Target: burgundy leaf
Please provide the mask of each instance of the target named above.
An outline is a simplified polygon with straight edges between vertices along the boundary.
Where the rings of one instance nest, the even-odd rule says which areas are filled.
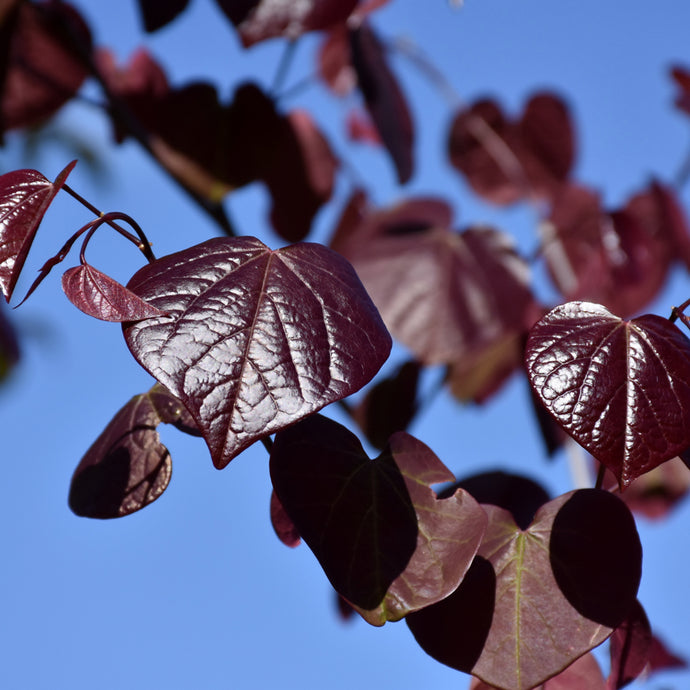
[[[0,176],[0,288],[8,303],[40,223],[50,204],[77,162],[72,160],[52,183],[37,171],[28,169],[13,171]]]
[[[630,683],[642,673],[647,665],[652,642],[652,631],[645,612],[638,600],[628,617],[613,633],[610,640],[611,671],[608,680],[608,690],[619,690]]]
[[[161,259],[140,269],[127,286],[144,300],[169,314],[122,326],[127,344],[139,363],[178,397],[193,416],[209,446],[215,467],[221,468],[255,441],[288,425],[359,389],[373,377],[389,354],[392,340],[351,266],[335,253],[320,245],[303,244],[272,251],[256,238],[223,239],[217,238]]]
[[[64,2],[51,2],[29,3],[25,2],[19,4],[11,34],[3,37],[11,42],[4,50],[8,51],[8,68],[5,77],[0,109],[3,130],[19,127],[35,126],[52,115],[75,95],[87,75],[88,70],[74,44],[79,43],[82,51],[87,54],[91,48],[91,39],[89,29],[82,18],[72,6]]]
[[[574,661],[606,639],[628,614],[634,604],[641,573],[641,547],[632,516],[620,499],[605,491],[592,489],[567,493],[541,507],[527,530],[518,529],[508,511],[492,506],[483,506],[489,516],[489,525],[472,567],[456,591],[445,600],[409,615],[406,621],[420,645],[437,660],[459,670],[473,674],[489,685],[508,690],[526,690],[537,686],[561,672]]]
[[[357,76],[358,86],[363,96],[367,108],[385,146],[392,158],[396,169],[399,183],[403,184],[410,180],[413,170],[414,127],[407,103],[398,83],[387,63],[384,48],[368,22],[364,21],[349,33],[352,62]]]
[[[69,496],[69,506],[79,516],[104,519],[121,517],[141,509],[158,498],[166,488],[170,480],[172,467],[169,451],[161,444],[156,428],[161,421],[172,421],[172,404],[176,405],[179,417],[185,413],[182,403],[173,400],[166,408],[166,420],[160,416],[159,407],[163,397],[167,397],[169,402],[173,396],[157,383],[149,393],[135,396],[118,412],[81,460],[72,478]]]
[[[355,89],[357,82],[357,76],[351,63],[351,59],[348,30],[345,24],[341,24],[330,30],[326,35],[320,47],[318,55],[318,71],[321,78],[337,96],[345,96]]]
[[[680,90],[677,96],[675,104],[681,110],[690,115],[690,71],[684,67],[677,65],[671,68],[671,76]]]
[[[615,475],[622,489],[627,487],[634,479],[690,447],[690,341],[669,321],[654,315],[645,315],[629,321],[622,320],[600,305],[583,302],[572,302],[555,308],[532,328],[527,344],[526,365],[531,384],[546,408],[562,427]]]
[[[394,432],[406,430],[417,410],[417,387],[421,365],[413,360],[404,363],[392,375],[377,382],[375,386],[368,391],[365,397],[352,412],[353,418],[365,434],[367,439],[375,448],[383,449]]]
[[[661,640],[657,636],[652,636],[652,641],[649,653],[649,667],[650,671],[656,671],[660,670],[686,668],[688,664],[686,660],[676,655],[669,651]]]
[[[451,479],[452,475],[427,446],[404,432],[393,434],[388,446],[378,458],[369,460],[356,437],[344,427],[322,416],[313,416],[277,434],[271,456],[271,476],[275,490],[299,533],[315,554],[334,587],[371,625],[381,625],[444,598],[456,588],[472,561],[485,527],[485,518],[481,508],[466,492],[459,490],[447,499],[439,500],[429,485]]]
[[[15,332],[5,312],[4,307],[0,306],[0,381],[4,380],[19,360],[20,356],[19,348]]]
[[[267,39],[281,36],[290,39],[295,39],[306,32],[326,29],[338,23],[344,22],[357,4],[357,0],[308,0],[301,2],[290,0],[217,0],[218,4],[238,30],[242,43],[246,47]]]
[[[153,32],[165,26],[178,16],[187,6],[190,0],[138,0],[139,8],[141,12],[144,27],[147,32]]]
[[[270,512],[271,522],[278,538],[287,546],[293,548],[297,546],[301,543],[301,538],[294,524],[286,512],[276,494],[272,490],[270,502]]]
[[[674,252],[672,235],[676,232],[667,222],[669,214],[659,193],[652,192],[653,199],[634,197],[624,209],[606,213],[601,209],[598,194],[585,188],[572,185],[564,189],[555,199],[547,223],[543,224],[544,252],[549,272],[565,300],[583,300],[601,303],[613,311],[626,316],[640,311],[656,296],[665,282]]]
[[[357,110],[351,110],[348,114],[346,121],[347,133],[348,138],[353,141],[375,145],[379,146],[382,142],[380,134],[371,120],[364,112]]]
[[[136,321],[166,314],[164,312],[148,304],[121,284],[88,264],[83,264],[66,271],[63,275],[62,282],[63,290],[72,303],[79,309],[88,315],[101,320],[115,322]]]

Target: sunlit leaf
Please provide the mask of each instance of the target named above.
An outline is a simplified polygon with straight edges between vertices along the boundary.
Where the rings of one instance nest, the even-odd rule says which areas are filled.
[[[168,449],[161,444],[156,428],[162,422],[172,423],[186,413],[181,403],[157,383],[148,393],[137,395],[121,408],[82,459],[74,473],[70,487],[69,506],[79,516],[104,519],[121,517],[139,510],[157,499],[167,487],[171,477],[172,465]]]
[[[0,288],[8,303],[40,223],[50,204],[77,162],[72,160],[52,183],[36,170],[25,169],[13,171],[0,176]]]
[[[163,315],[164,312],[148,304],[121,284],[102,272],[87,264],[82,264],[67,271],[63,274],[62,281],[63,290],[72,303],[83,312],[91,316],[105,321],[116,322],[134,321]]]
[[[389,354],[392,340],[351,266],[335,253],[320,245],[300,244],[273,251],[254,238],[225,239],[217,238],[161,259],[140,269],[127,286],[148,303],[170,314],[124,325],[125,340],[137,361],[182,401],[201,429],[217,468],[222,468],[238,453],[260,438],[274,432],[359,389],[373,377]]]
[[[388,620],[398,620],[410,612],[442,599],[455,589],[470,565],[484,531],[485,519],[482,510],[466,491],[459,490],[447,499],[438,499],[429,485],[452,479],[452,475],[427,446],[404,432],[394,434],[385,450],[374,461],[368,458],[357,438],[344,427],[324,417],[313,416],[277,434],[271,456],[271,475],[275,490],[299,533],[312,550],[335,588],[372,625],[382,625]]]
[[[527,530],[520,529],[506,510],[493,506],[483,506],[489,516],[489,525],[475,561],[457,590],[447,599],[408,616],[407,623],[422,648],[439,661],[459,670],[471,673],[489,685],[506,690],[529,690],[558,674],[578,658],[602,642],[628,615],[634,604],[641,573],[641,547],[632,516],[622,501],[606,491],[590,489],[567,493],[541,507]]]
[[[602,306],[584,302],[572,302],[555,308],[533,327],[528,340],[526,354],[527,373],[534,389],[546,408],[569,434],[612,471],[623,489],[637,477],[675,456],[690,446],[690,341],[669,321],[655,315],[645,315],[627,322],[615,316]]]

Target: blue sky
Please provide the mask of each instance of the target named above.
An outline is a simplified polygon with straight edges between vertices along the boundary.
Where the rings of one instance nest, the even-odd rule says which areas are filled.
[[[116,410],[133,395],[150,388],[151,378],[131,359],[117,326],[94,321],[72,307],[61,292],[58,271],[12,317],[21,336],[23,363],[0,392],[5,498],[0,504],[4,561],[0,574],[0,687],[33,690],[141,689],[392,688],[399,690],[467,687],[468,679],[425,656],[402,623],[374,629],[359,619],[345,626],[335,616],[328,582],[306,546],[291,551],[276,540],[268,519],[270,488],[266,453],[261,445],[250,448],[221,472],[214,469],[202,442],[166,428],[160,430],[173,458],[173,481],[161,500],[126,519],[104,522],[76,518],[66,506],[67,491],[74,466]],[[373,19],[381,35],[414,41],[444,74],[465,103],[489,93],[515,113],[533,90],[554,89],[570,100],[580,139],[576,177],[601,189],[606,202],[615,206],[654,175],[670,181],[690,146],[690,122],[673,109],[669,64],[690,64],[690,7],[685,0],[651,3],[467,0],[460,10],[440,1],[394,0]],[[455,206],[458,225],[487,222],[514,234],[523,249],[534,247],[534,213],[531,209],[496,210],[473,197],[445,160],[445,142],[451,107],[409,61],[399,55],[392,61],[412,104],[418,128],[417,173],[405,190],[397,189],[389,161],[381,151],[347,144],[341,133],[347,107],[315,84],[283,104],[311,108],[336,146],[368,180],[374,180],[376,202],[390,204],[407,194],[438,194]],[[153,37],[142,34],[134,0],[119,3],[75,2],[91,23],[97,41],[114,49],[123,60],[143,42],[166,64],[172,83],[210,78],[228,98],[237,83],[249,77],[269,86],[282,50],[277,41],[242,52],[232,30],[210,0],[194,0],[183,17]],[[100,173],[80,162],[69,183],[101,209],[126,211],[141,224],[160,256],[206,239],[217,231],[132,143],[111,149],[109,125],[91,106],[75,103],[63,111],[54,126],[74,132],[101,155],[106,170]],[[458,475],[502,466],[539,478],[553,495],[574,488],[565,456],[547,463],[527,405],[526,383],[517,378],[486,408],[461,407],[441,394],[412,429]],[[657,632],[677,651],[690,658],[690,597],[685,586],[690,502],[686,501],[662,524],[639,523],[645,555],[640,597]],[[68,197],[58,198],[42,226],[17,293],[30,283],[29,273],[57,251],[67,236],[91,218]],[[227,205],[241,231],[276,246],[277,239],[267,225],[266,195],[253,187],[233,195]],[[124,281],[142,264],[136,251],[104,233],[89,247],[90,262]],[[0,155],[1,170],[35,166],[52,179],[73,155],[53,144],[31,160],[12,137]],[[690,295],[689,276],[677,274],[653,310],[663,315]],[[301,44],[287,84],[312,73],[315,40]],[[661,674],[649,684],[653,687],[690,687],[690,673]],[[319,215],[315,237],[327,238],[337,214],[335,208]],[[343,200],[349,189],[342,183],[336,194]],[[690,191],[680,197],[690,208]],[[538,276],[541,294],[550,294]]]

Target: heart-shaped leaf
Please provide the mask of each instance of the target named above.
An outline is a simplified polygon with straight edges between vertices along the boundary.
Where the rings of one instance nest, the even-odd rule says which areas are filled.
[[[627,322],[613,315],[604,306],[583,302],[571,302],[555,308],[532,328],[526,348],[526,368],[533,388],[546,408],[565,429],[598,460],[613,472],[622,488],[627,487],[634,479],[690,447],[690,341],[669,321],[655,315],[645,315]]]
[[[357,438],[344,427],[324,417],[314,416],[278,434],[271,455],[271,475],[276,493],[299,533],[315,554],[335,589],[372,625],[381,625],[444,598],[455,589],[469,567],[485,529],[485,517],[481,508],[467,492],[459,490],[447,499],[438,499],[429,485],[450,480],[453,476],[428,447],[404,432],[394,434],[384,452],[370,461]]]
[[[491,686],[505,690],[528,690],[558,674],[575,660],[602,642],[627,616],[634,604],[641,573],[641,548],[633,517],[622,501],[607,491],[591,489],[567,493],[541,507],[527,530],[520,530],[507,510],[493,506],[483,506],[489,517],[489,525],[472,567],[456,591],[443,601],[409,615],[406,621],[420,645],[437,660],[459,670],[471,673]]]
[[[122,517],[139,510],[157,499],[167,487],[171,477],[172,467],[170,455],[166,447],[161,444],[156,428],[161,422],[174,423],[186,416],[187,412],[179,401],[160,385],[156,384],[148,393],[135,396],[116,414],[82,459],[74,473],[70,487],[69,506],[79,516],[104,519]]]
[[[8,303],[40,223],[51,202],[76,164],[76,160],[68,164],[52,183],[36,170],[28,169],[13,171],[0,176],[0,288]]]
[[[62,278],[62,286],[65,293],[72,303],[83,312],[98,319],[113,322],[135,321],[165,314],[162,310],[148,304],[124,286],[107,275],[87,264],[82,264],[65,272]]]
[[[147,302],[169,314],[124,325],[124,335],[131,352],[140,364],[180,399],[196,421],[210,449],[215,466],[221,468],[250,444],[358,390],[373,377],[390,353],[391,339],[375,308],[351,266],[341,256],[318,244],[300,244],[273,251],[258,240],[246,237],[237,239],[217,238],[158,260],[138,270],[127,287]]]

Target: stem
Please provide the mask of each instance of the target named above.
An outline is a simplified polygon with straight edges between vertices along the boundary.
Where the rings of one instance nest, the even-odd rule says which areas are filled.
[[[269,437],[271,436],[265,436],[260,439],[262,443],[266,449],[270,456],[271,452],[272,454],[273,444],[273,440]]]
[[[603,489],[603,482],[606,469],[605,465],[600,463],[596,481],[595,488],[598,489]]]
[[[287,74],[292,63],[296,52],[297,42],[295,39],[290,39],[287,43],[281,57],[275,77],[270,91],[273,97],[277,99],[277,94],[285,81]]]

